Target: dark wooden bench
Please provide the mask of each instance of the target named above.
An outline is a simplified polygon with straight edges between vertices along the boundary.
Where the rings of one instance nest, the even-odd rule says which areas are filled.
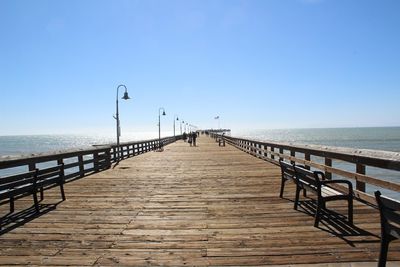
[[[386,267],[387,255],[390,242],[396,239],[400,239],[400,202],[382,195],[381,195],[380,191],[376,191],[375,194],[376,199],[380,213],[381,229],[381,245],[379,258],[378,267]]]
[[[35,209],[38,213],[39,207],[36,192],[35,181],[37,170],[33,170],[25,173],[14,175],[4,177],[0,178],[0,204],[3,204],[9,202],[10,208],[10,213],[14,213],[15,207],[14,202],[18,199],[32,194]],[[0,216],[0,230],[2,221]]]
[[[10,206],[10,213],[14,212],[14,201],[19,198],[29,195],[33,195],[34,204],[36,209],[38,210],[38,203],[35,192],[35,179],[37,170],[33,170],[26,173],[19,174],[0,178],[0,203],[4,203],[3,200],[9,200]]]
[[[281,159],[282,160],[279,160],[281,171],[281,182],[280,195],[281,199],[283,197],[284,189],[286,182],[292,182],[296,184],[295,172],[294,165],[285,161]],[[303,196],[307,197],[306,196],[306,192],[307,191],[303,190]],[[305,167],[300,165],[299,165],[295,165],[303,168]]]
[[[64,164],[61,164],[54,167],[43,169],[38,170],[36,174],[36,188],[40,190],[40,197],[42,201],[44,197],[44,190],[55,186],[59,186],[61,194],[62,200],[66,200],[63,186],[64,184]]]
[[[353,190],[351,182],[346,180],[341,180],[337,179],[333,180],[326,180],[324,175],[325,174],[319,171],[311,171],[301,167],[295,165],[294,168],[295,172],[296,184],[296,194],[294,206],[294,209],[298,210],[297,209],[299,201],[299,195],[301,190],[311,191],[313,193],[317,196],[315,219],[314,226],[317,227],[321,218],[321,212],[323,208],[326,212],[326,202],[331,201],[342,200],[346,200],[348,203],[348,220],[350,224],[353,224]],[[347,185],[347,190],[340,190],[334,185]]]
[[[218,140],[219,147],[220,146],[225,146],[225,139],[222,137],[221,136]]]
[[[281,182],[280,195],[281,199],[283,197],[284,189],[285,185],[287,181],[291,181],[295,183],[295,174],[294,165],[291,164],[282,160],[280,160],[279,163],[280,163],[281,171]]]
[[[10,204],[10,213],[13,213],[15,209],[14,204],[14,200],[27,196],[32,195],[36,212],[39,212],[39,207],[37,193],[40,191],[41,200],[43,200],[43,191],[48,188],[53,187],[58,185],[60,187],[62,199],[65,200],[65,196],[63,187],[64,181],[64,164],[53,167],[39,170],[37,169],[24,173],[0,178],[0,204],[7,203],[7,199]],[[1,228],[1,220],[0,222],[0,230]]]

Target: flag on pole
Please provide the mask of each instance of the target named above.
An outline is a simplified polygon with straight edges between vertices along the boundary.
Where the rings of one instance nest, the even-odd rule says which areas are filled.
[[[219,119],[219,116],[217,116],[213,119]]]

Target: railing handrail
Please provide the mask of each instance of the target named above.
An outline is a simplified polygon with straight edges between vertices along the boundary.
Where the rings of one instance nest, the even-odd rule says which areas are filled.
[[[98,152],[103,152],[110,149],[112,146],[103,146],[100,148],[92,148],[76,150],[66,151],[61,152],[43,153],[35,155],[29,156],[23,156],[15,158],[7,159],[0,159],[0,169],[6,168],[10,168],[16,166],[24,164],[27,162],[34,162],[38,163],[43,162],[54,160],[61,158],[67,158],[81,155],[92,154]]]
[[[54,165],[54,163],[50,164],[50,162],[64,163],[64,160],[74,159],[73,163],[65,163],[65,169],[72,169],[72,173],[66,176],[73,177],[82,177],[88,173],[100,171],[109,168],[112,162],[116,162],[127,158],[158,149],[175,141],[181,139],[180,135],[177,136],[165,137],[160,140],[156,139],[120,143],[121,152],[121,156],[117,158],[117,144],[100,145],[96,145],[92,148],[83,149],[58,152],[54,152],[29,156],[24,156],[16,158],[6,159],[0,159],[0,170],[9,169],[17,167],[24,167],[26,171],[36,169],[37,164],[46,163],[49,165]]]
[[[285,150],[295,149],[298,153],[308,153],[315,156],[326,157],[333,159],[342,160],[351,163],[357,164],[357,163],[374,167],[384,168],[393,170],[400,171],[400,153],[396,152],[367,149],[358,149],[320,145],[310,145],[306,144],[302,145],[294,145],[286,143],[273,142],[269,142],[239,138],[228,136],[224,136],[225,139],[238,140],[255,143],[271,147],[282,148]]]

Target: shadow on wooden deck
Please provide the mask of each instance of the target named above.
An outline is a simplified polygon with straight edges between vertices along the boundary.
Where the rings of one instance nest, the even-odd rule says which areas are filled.
[[[39,212],[37,212],[34,206],[15,212],[7,214],[0,219],[1,225],[0,236],[29,222],[44,215],[57,208],[57,205],[63,201],[59,201],[58,203],[54,204],[45,204],[39,203]]]
[[[332,210],[327,211],[323,209],[320,223],[324,226],[322,227],[320,226],[316,228],[329,233],[341,239],[351,246],[355,248],[355,243],[365,242],[372,243],[379,243],[380,236],[365,230],[358,227],[354,224],[349,223],[347,217],[344,215],[336,212]],[[307,199],[299,202],[298,211],[302,212],[310,216],[314,217],[316,211],[317,205],[315,199]],[[368,236],[377,238],[377,240],[373,240],[353,241],[347,237],[353,237],[355,236]]]

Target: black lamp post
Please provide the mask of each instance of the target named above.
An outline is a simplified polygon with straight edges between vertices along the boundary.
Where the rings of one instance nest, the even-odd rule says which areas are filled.
[[[122,84],[117,87],[116,106],[116,116],[113,117],[116,119],[116,123],[117,141],[117,157],[118,157],[117,161],[119,161],[120,157],[120,138],[121,134],[120,125],[119,114],[118,97],[119,89],[120,87],[124,87],[125,89],[124,95],[123,95],[122,99],[127,100],[131,98],[128,95],[127,89],[125,85]]]
[[[166,115],[165,110],[164,108],[159,108],[159,113],[158,117],[159,121],[158,125],[159,127],[159,145],[161,148],[161,131],[160,122],[161,110],[163,111],[162,115],[164,116]]]
[[[174,131],[173,129],[174,135],[175,138],[175,127],[176,129],[175,125],[175,121],[179,121],[179,119],[177,115],[174,115],[173,125]]]

